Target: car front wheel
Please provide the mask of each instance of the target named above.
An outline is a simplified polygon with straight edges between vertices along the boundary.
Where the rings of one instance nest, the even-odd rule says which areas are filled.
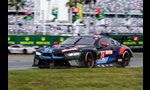
[[[131,57],[128,51],[125,51],[123,54],[122,59],[123,57],[122,66],[123,67],[128,66],[130,62]]]
[[[84,60],[85,66],[86,68],[90,68],[94,67],[94,56],[92,52],[87,52],[85,56],[85,62]]]

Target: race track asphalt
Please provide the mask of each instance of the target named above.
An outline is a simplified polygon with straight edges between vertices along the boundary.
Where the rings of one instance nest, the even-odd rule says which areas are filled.
[[[36,67],[32,67],[33,61],[34,56],[32,55],[8,55],[8,70],[16,70],[31,69],[36,69]],[[134,53],[135,58],[133,58],[132,57],[131,62],[129,67],[143,67],[143,60],[142,56],[143,58],[143,53]],[[138,58],[136,58],[137,55]]]

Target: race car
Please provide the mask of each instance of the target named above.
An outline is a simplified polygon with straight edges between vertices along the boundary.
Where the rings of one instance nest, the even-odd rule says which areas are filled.
[[[33,65],[34,66],[36,66],[40,68],[48,68],[60,66],[77,67],[84,67],[88,68],[99,67],[125,67],[129,65],[131,57],[133,57],[133,54],[130,48],[126,46],[111,38],[102,36],[74,36],[67,39],[55,47],[56,46],[45,48],[43,48],[36,51],[34,60]]]
[[[12,45],[8,46],[8,54],[13,54],[11,53],[20,54],[31,54],[35,53],[36,49],[32,47],[29,47],[17,44],[18,45]]]

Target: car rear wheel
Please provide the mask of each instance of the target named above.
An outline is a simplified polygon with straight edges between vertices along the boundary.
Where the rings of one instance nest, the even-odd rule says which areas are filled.
[[[94,56],[92,52],[87,52],[85,56],[85,62],[84,60],[85,66],[86,68],[90,68],[94,67]]]
[[[25,48],[23,51],[23,54],[27,54],[27,50]]]
[[[130,62],[131,57],[128,51],[125,51],[123,54],[123,55],[122,67],[128,66]]]

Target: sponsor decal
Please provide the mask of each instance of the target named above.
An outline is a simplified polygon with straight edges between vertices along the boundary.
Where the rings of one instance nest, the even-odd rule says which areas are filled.
[[[30,37],[25,37],[25,40],[28,41],[30,40]]]
[[[102,65],[102,67],[105,67],[105,65]]]
[[[113,54],[113,50],[105,50],[105,55],[112,55]]]
[[[8,44],[15,44],[15,41],[9,41]]]
[[[112,65],[114,64],[109,64],[110,67],[114,66]]]
[[[118,59],[118,62],[122,62],[122,59]]]
[[[100,68],[105,67],[113,67],[115,65],[111,64],[99,64],[101,65],[95,65],[98,67],[102,67]]]
[[[36,44],[41,45],[45,44],[43,45],[47,44],[45,45],[50,45],[50,42],[46,41],[37,41]]]
[[[106,68],[107,67],[110,65],[106,64]]]
[[[47,39],[45,37],[41,37],[41,40],[44,41]]]
[[[135,41],[138,41],[138,37],[133,37],[134,42]]]
[[[12,38],[8,37],[8,41],[12,40],[10,39]]]
[[[62,37],[60,37],[60,42],[64,41],[64,38]]]
[[[138,44],[143,45],[143,41],[139,41],[141,42],[138,42]]]
[[[105,55],[105,51],[101,51],[100,54],[100,59],[103,60],[104,60]]]
[[[20,44],[34,44],[34,42],[32,41],[20,41]]]
[[[103,60],[104,60],[105,55],[112,55],[113,54],[113,50],[104,50],[106,51],[101,51],[100,54],[100,59]]]
[[[69,49],[65,49],[60,52],[66,52],[71,51],[78,50],[78,48],[73,48]]]
[[[100,65],[97,65],[97,67],[100,67]]]
[[[123,44],[128,45],[136,45],[138,43],[134,42],[123,42]]]

